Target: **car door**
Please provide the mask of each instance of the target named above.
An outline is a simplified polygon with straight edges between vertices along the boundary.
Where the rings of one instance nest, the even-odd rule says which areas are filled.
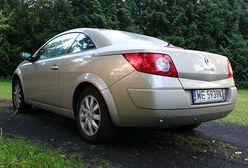
[[[29,64],[25,69],[24,76],[26,96],[29,101],[33,101],[39,103],[45,104],[47,105],[58,106],[59,95],[58,92],[59,84],[60,62],[60,56],[66,55],[70,48],[73,43],[78,35],[78,33],[71,33],[62,35],[51,40],[46,44],[38,51],[36,56],[38,60],[34,62]]]
[[[92,57],[94,49],[96,49],[96,47],[93,41],[86,34],[82,33],[80,33],[80,34],[76,39],[70,49],[67,56],[64,57],[62,62],[61,63],[61,73],[59,78],[60,82],[59,87],[59,102],[61,107],[66,109],[70,109],[71,111],[71,106],[73,91],[73,87],[76,79],[83,73],[87,72],[87,64],[92,61]]]

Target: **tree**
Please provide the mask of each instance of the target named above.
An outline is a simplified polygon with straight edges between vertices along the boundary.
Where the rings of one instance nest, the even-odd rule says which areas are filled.
[[[10,75],[20,60],[16,59],[19,51],[29,51],[34,52],[46,41],[54,35],[68,29],[79,27],[91,27],[117,29],[140,33],[157,37],[169,41],[174,44],[186,48],[207,51],[221,54],[226,56],[230,59],[238,81],[244,81],[248,88],[248,0],[246,0],[161,0],[83,0],[2,0],[0,3],[1,14],[0,12],[0,65],[0,75]]]
[[[8,53],[11,49],[9,44],[6,39],[6,33],[10,28],[10,26],[8,24],[8,17],[6,17],[3,13],[1,9],[0,12],[0,45],[0,76],[5,76],[9,74],[9,70],[12,62],[11,63],[11,58]]]

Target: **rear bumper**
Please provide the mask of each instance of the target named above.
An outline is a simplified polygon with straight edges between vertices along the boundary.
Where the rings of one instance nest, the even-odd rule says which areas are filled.
[[[191,91],[190,89],[186,90],[182,89],[128,89],[128,93],[132,101],[137,107],[141,108],[157,110],[189,109],[200,108],[217,106],[221,106],[225,105],[234,104],[236,101],[237,90],[236,87],[225,88],[226,95],[226,99],[225,101],[220,103],[200,104],[197,105],[193,104],[192,99]]]
[[[163,123],[160,125],[172,126],[189,125],[193,124],[197,124],[208,121],[218,119],[225,117],[233,110],[234,106],[234,104],[230,104],[226,105],[223,105],[208,107],[195,108],[178,110],[168,110],[167,113],[167,118],[166,116],[163,120]]]
[[[180,82],[177,78],[172,78],[155,75],[144,74],[135,71],[110,87],[109,90],[113,98],[116,109],[116,114],[110,112],[111,118],[116,126],[125,127],[152,127],[175,126],[185,125],[199,123],[224,117],[230,113],[233,109],[235,104],[237,91],[236,87],[224,87],[226,90],[226,98],[225,102],[217,103],[193,105],[192,101],[191,90],[183,88]],[[111,105],[108,106],[110,110]]]
[[[133,114],[128,113],[120,115],[120,123],[116,126],[127,127],[156,127],[177,126],[181,126],[186,125],[197,124],[208,121],[217,119],[222,118],[226,116],[233,110],[234,104],[228,104],[230,105],[217,106],[209,108],[210,107],[200,108],[173,110],[153,110],[143,109],[141,113],[139,108],[137,111],[133,111],[132,110]]]
[[[192,103],[190,91],[178,90],[140,90],[134,89],[128,90],[130,98],[135,106],[132,114],[128,113],[122,115],[122,126],[145,127],[154,127],[175,126],[188,125],[192,124],[196,124],[225,117],[233,110],[236,100],[236,95],[237,91],[236,87],[232,87],[227,89],[226,93],[227,93],[226,101],[221,103],[204,104],[198,105],[193,105]],[[130,108],[133,105],[129,105]],[[128,110],[128,108],[125,109]]]

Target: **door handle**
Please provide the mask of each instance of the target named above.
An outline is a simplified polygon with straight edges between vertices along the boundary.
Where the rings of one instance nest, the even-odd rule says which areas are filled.
[[[50,69],[54,70],[58,70],[60,68],[56,65],[54,65],[50,67],[52,68]]]

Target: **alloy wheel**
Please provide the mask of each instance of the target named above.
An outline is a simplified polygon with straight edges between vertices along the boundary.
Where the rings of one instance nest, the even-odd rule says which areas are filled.
[[[79,112],[79,118],[81,127],[85,134],[89,136],[92,136],[96,134],[100,126],[101,120],[101,112],[99,104],[97,100],[94,96],[90,95],[88,95],[82,100]]]
[[[21,105],[21,97],[22,99],[21,91],[21,87],[19,83],[16,83],[14,89],[14,104],[16,109],[19,109]]]

